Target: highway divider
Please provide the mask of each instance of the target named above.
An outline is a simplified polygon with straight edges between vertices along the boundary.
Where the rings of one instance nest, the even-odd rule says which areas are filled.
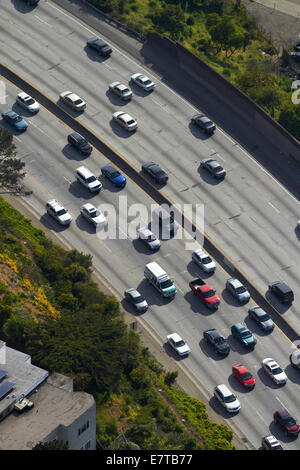
[[[82,135],[100,152],[113,164],[115,165],[159,205],[166,204],[174,209],[174,215],[175,219],[191,236],[197,240],[204,239],[203,247],[222,267],[229,275],[229,277],[236,277],[246,286],[250,293],[252,298],[258,305],[269,313],[277,325],[292,342],[300,339],[300,334],[292,324],[278,312],[274,306],[266,299],[264,295],[247,277],[204,232],[204,235],[195,224],[180,211],[175,206],[172,201],[156,188],[124,157],[117,152],[88,128],[77,120],[50,98],[4,64],[0,64],[0,75],[19,88],[30,95],[55,116],[75,131]]]

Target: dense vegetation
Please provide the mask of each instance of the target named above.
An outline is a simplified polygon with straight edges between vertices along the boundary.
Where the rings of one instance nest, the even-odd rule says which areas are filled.
[[[257,26],[248,16],[245,9],[239,0],[88,0],[105,12],[132,28],[146,35],[150,31],[156,31],[180,42],[237,86],[263,108],[300,141],[300,105],[293,104],[291,100],[292,90],[292,80],[285,75],[278,72],[280,66],[288,66],[291,60],[286,53],[283,60],[279,57],[276,49],[269,38]],[[297,74],[295,70],[292,78],[297,79]]]
[[[142,348],[137,334],[126,326],[119,313],[119,304],[114,298],[104,295],[91,279],[92,267],[92,257],[73,250],[67,252],[47,239],[42,231],[32,226],[30,220],[23,217],[0,197],[0,336],[9,346],[31,354],[33,363],[52,372],[56,371],[68,375],[74,379],[75,390],[83,390],[93,394],[97,405],[97,438],[99,449],[232,449],[232,433],[226,426],[210,422],[203,404],[179,391],[174,385],[177,373],[171,372],[166,373],[151,355],[147,348]],[[45,444],[39,444],[35,450],[44,450]]]

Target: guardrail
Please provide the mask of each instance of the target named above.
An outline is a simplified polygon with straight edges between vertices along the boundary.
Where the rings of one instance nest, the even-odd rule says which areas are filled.
[[[138,170],[134,167],[122,156],[101,139],[92,131],[69,114],[50,98],[42,92],[6,66],[0,63],[0,75],[2,76],[33,97],[41,104],[58,118],[70,126],[73,130],[78,132],[88,139],[93,146],[130,178],[154,200],[158,205],[165,204],[171,206],[173,202],[146,180]],[[204,235],[204,242],[203,247],[223,268],[226,272],[230,271],[230,277],[238,277],[243,284],[247,287],[254,301],[258,304],[265,310],[270,313],[276,323],[285,333],[291,341],[300,340],[300,333],[289,323],[287,319],[282,318],[280,314],[273,305],[272,306],[257,287],[251,283],[243,272],[234,265],[234,264],[225,254],[206,234],[201,233],[197,226],[182,214],[179,210],[175,208],[174,213],[175,220],[184,228],[189,227],[188,233],[192,236],[196,235],[198,241]]]

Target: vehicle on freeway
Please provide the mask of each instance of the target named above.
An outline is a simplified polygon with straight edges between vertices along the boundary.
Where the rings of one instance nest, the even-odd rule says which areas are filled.
[[[124,296],[129,303],[132,304],[137,312],[142,313],[146,312],[148,308],[148,304],[144,298],[142,296],[136,289],[132,288],[125,290],[124,295]]]
[[[68,135],[68,142],[73,146],[80,151],[80,153],[86,156],[90,155],[93,149],[93,148],[83,136],[76,132],[74,132]]]
[[[292,303],[294,299],[294,295],[292,289],[285,283],[280,281],[277,281],[269,283],[269,290],[283,303],[288,304]]]
[[[155,183],[161,184],[165,184],[168,180],[168,176],[165,171],[161,169],[159,165],[153,162],[146,162],[142,164],[142,171],[150,176],[154,179]]]
[[[275,423],[279,424],[283,429],[284,430],[286,435],[289,436],[294,437],[298,437],[299,431],[300,433],[300,428],[293,417],[291,415],[285,408],[281,408],[275,412],[273,416]]]
[[[240,410],[241,406],[239,401],[236,397],[229,389],[225,384],[220,384],[214,388],[214,396],[229,413],[236,413]]]
[[[248,370],[245,366],[240,363],[239,363],[232,365],[232,373],[243,386],[248,389],[253,389],[255,386],[256,381],[255,380],[253,376]]]
[[[110,46],[104,41],[103,40],[96,37],[94,37],[87,40],[87,46],[92,48],[96,50],[102,54],[104,56],[110,56],[112,52],[112,50]]]
[[[271,358],[266,358],[261,363],[262,367],[265,371],[270,377],[277,385],[281,385],[286,384],[287,380],[287,377],[285,373],[281,368],[276,361]]]
[[[161,234],[163,238],[170,238],[174,236],[179,229],[179,225],[175,222],[174,217],[174,211],[168,209],[168,207],[164,207],[164,203],[163,205],[157,206],[152,210],[151,230],[159,237]]]
[[[131,132],[136,130],[137,128],[137,121],[131,116],[129,114],[122,111],[118,111],[112,114],[112,116],[114,121],[116,121],[120,126],[124,128],[128,131]]]
[[[133,94],[129,87],[125,85],[118,81],[117,81],[115,82],[114,82],[109,85],[109,89],[123,100],[129,100],[131,99]]]
[[[207,329],[203,332],[203,336],[206,341],[210,344],[211,344],[217,354],[223,355],[226,356],[228,355],[230,351],[230,347],[228,341],[215,329],[213,328],[209,328],[211,329]]]
[[[11,110],[5,110],[2,114],[3,120],[15,128],[16,130],[20,131],[24,131],[28,128],[28,123],[19,115],[13,111]]]
[[[194,295],[195,295],[200,298],[207,307],[211,309],[217,309],[220,303],[220,299],[216,294],[216,292],[210,285],[200,278],[199,278],[195,280],[194,280],[189,283],[189,287],[190,287]]]
[[[267,435],[262,438],[262,444],[263,450],[284,450],[284,449],[277,439],[272,435]]]
[[[123,188],[126,184],[127,181],[125,177],[114,167],[110,164],[108,164],[101,168],[101,172],[103,176],[104,176],[117,187],[119,187]]]
[[[209,134],[213,134],[216,128],[215,124],[206,116],[202,114],[197,114],[193,116],[191,120],[193,124],[194,124],[201,128],[205,133]]]
[[[76,94],[70,91],[66,91],[60,94],[60,98],[63,102],[67,104],[73,109],[77,111],[81,111],[85,109],[86,107],[86,103]]]
[[[167,298],[173,298],[175,295],[177,290],[175,285],[170,277],[159,264],[155,262],[151,262],[146,265],[144,269],[144,276],[148,281],[151,284],[156,288],[162,297]]]
[[[81,207],[80,212],[83,217],[84,217],[96,227],[100,227],[99,228],[103,227],[107,224],[107,220],[101,211],[91,204],[90,203],[86,203]]]
[[[240,303],[244,303],[248,302],[250,298],[250,294],[241,282],[236,278],[231,278],[226,281],[226,288]]]
[[[231,328],[231,332],[232,334],[241,345],[246,348],[252,349],[256,346],[257,341],[255,337],[245,325],[244,326],[242,322],[241,322],[234,324]]]
[[[295,50],[293,51],[300,52],[300,43],[296,43],[298,44],[295,44],[294,49]]]
[[[300,351],[297,349],[290,354],[289,358],[291,366],[299,370],[300,370]]]
[[[167,336],[167,340],[168,342],[172,347],[180,356],[184,356],[188,355],[191,351],[189,347],[185,341],[176,333],[172,333]]]
[[[194,250],[192,254],[192,260],[199,266],[203,269],[204,272],[209,273],[214,272],[216,268],[216,264],[215,263],[212,259],[203,249],[199,248],[199,249]]]
[[[149,248],[153,251],[158,251],[161,245],[159,239],[157,239],[155,235],[146,227],[142,227],[136,231],[139,239]]]
[[[55,199],[51,199],[53,200],[49,200],[46,204],[46,207],[47,213],[51,216],[60,224],[64,226],[70,225],[72,218],[68,211]]]
[[[155,86],[156,86],[152,80],[150,78],[143,74],[139,73],[136,73],[131,76],[131,80],[137,85],[142,88],[146,91],[150,91],[154,90]]]
[[[83,166],[79,166],[75,171],[76,180],[91,192],[98,192],[102,189],[102,184],[89,169]]]
[[[16,102],[22,107],[28,111],[32,113],[36,113],[39,111],[40,107],[39,103],[31,97],[31,96],[24,92],[22,92],[18,94],[16,98]]]
[[[201,160],[200,165],[203,169],[204,168],[209,171],[210,174],[217,179],[224,179],[226,174],[226,172],[222,166],[214,159],[210,158],[205,158]]]
[[[258,326],[265,332],[270,332],[274,330],[275,325],[270,316],[261,308],[257,306],[258,307],[252,307],[248,309],[249,317],[254,321],[255,321]]]

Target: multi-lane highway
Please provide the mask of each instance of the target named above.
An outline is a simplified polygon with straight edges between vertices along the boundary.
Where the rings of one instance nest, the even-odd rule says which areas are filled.
[[[188,124],[195,109],[148,72],[157,84],[156,90],[149,96],[133,86],[134,99],[126,105],[108,91],[108,84],[117,79],[128,84],[131,74],[144,69],[114,44],[112,58],[104,60],[86,50],[85,41],[96,33],[49,2],[40,2],[38,9],[26,14],[8,2],[1,0],[0,26],[1,60],[56,101],[62,91],[73,90],[87,102],[86,111],[77,118],[94,131],[139,169],[142,162],[152,160],[159,163],[169,174],[168,185],[162,190],[175,203],[203,203],[205,207],[205,231],[246,274],[261,291],[265,290],[269,280],[282,279],[294,288],[296,302],[285,314],[297,326],[296,308],[299,291],[298,239],[295,230],[299,203],[220,129],[208,139]],[[183,364],[196,378],[209,397],[216,384],[227,383],[240,399],[242,408],[238,415],[231,418],[257,449],[262,435],[272,433],[281,440],[286,448],[298,449],[298,441],[288,440],[272,421],[272,413],[283,405],[297,418],[299,407],[298,389],[300,377],[289,365],[290,342],[277,327],[270,336],[262,335],[247,316],[247,307],[239,307],[224,290],[225,281],[229,276],[219,267],[209,281],[221,296],[221,305],[217,312],[210,314],[189,291],[188,282],[202,273],[191,261],[191,252],[183,249],[182,240],[164,241],[158,254],[150,254],[135,239],[100,240],[79,214],[80,205],[89,200],[94,204],[111,203],[118,209],[120,195],[127,196],[129,205],[137,202],[149,206],[153,201],[130,180],[122,192],[113,190],[110,184],[104,182],[104,188],[99,195],[92,196],[75,182],[74,169],[84,162],[97,176],[106,159],[95,151],[86,161],[67,145],[66,135],[71,131],[43,108],[36,117],[28,117],[29,127],[26,133],[15,138],[19,154],[26,162],[26,184],[33,192],[28,201],[46,226],[60,230],[45,214],[44,202],[53,197],[64,203],[74,217],[71,227],[62,231],[62,236],[78,250],[92,254],[95,267],[120,294],[128,287],[138,287],[151,305],[144,318],[163,343],[166,334],[176,331],[187,341],[193,351]],[[179,293],[171,303],[165,303],[143,279],[143,267],[151,260],[157,260],[173,278]],[[218,359],[203,341],[201,332],[208,327],[215,327],[230,340],[232,351],[226,359]],[[244,321],[259,340],[254,351],[246,353],[230,335],[230,326],[237,321]],[[260,361],[271,356],[286,370],[289,380],[283,388],[276,387],[260,368]],[[231,365],[241,360],[255,376],[257,383],[254,391],[245,392],[231,375]],[[213,154],[227,170],[226,180],[217,184],[199,168],[200,159]],[[111,121],[112,112],[126,109],[138,122],[139,128],[133,136],[120,129]],[[7,84],[7,105],[0,104],[1,112],[8,107],[21,111],[14,103],[18,90]],[[213,398],[210,405],[228,419]]]

